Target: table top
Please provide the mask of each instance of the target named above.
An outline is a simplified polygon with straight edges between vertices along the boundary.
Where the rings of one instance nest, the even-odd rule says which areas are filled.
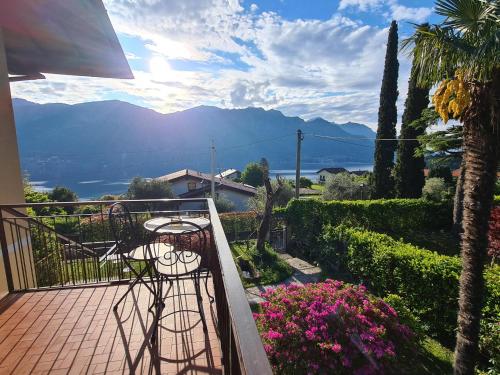
[[[144,228],[149,231],[154,231],[158,227],[165,224],[169,223],[173,221],[187,221],[191,223],[195,224],[204,229],[210,225],[210,219],[202,217],[178,216],[176,217],[160,217],[154,218],[149,220],[144,223]],[[192,231],[196,231],[199,229],[189,224],[173,224],[172,226],[166,227],[159,230],[158,233],[180,233]]]

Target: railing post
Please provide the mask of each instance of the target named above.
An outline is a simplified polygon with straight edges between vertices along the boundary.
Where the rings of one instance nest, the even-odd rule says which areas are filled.
[[[14,291],[14,285],[13,281],[9,254],[6,235],[4,222],[3,217],[3,211],[4,210],[0,209],[0,245],[2,253],[3,260],[6,279],[9,293]]]

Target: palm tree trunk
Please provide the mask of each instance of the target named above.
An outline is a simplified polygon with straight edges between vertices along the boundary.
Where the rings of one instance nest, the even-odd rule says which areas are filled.
[[[460,168],[460,173],[457,179],[454,199],[453,214],[453,234],[459,235],[462,231],[463,204],[464,193],[464,189],[465,171],[466,170],[465,163],[465,159],[463,156]]]
[[[462,270],[460,278],[458,324],[457,340],[455,350],[454,374],[473,375],[477,357],[482,302],[484,286],[483,271],[486,258],[488,223],[493,197],[493,190],[496,177],[496,169],[498,161],[499,129],[499,108],[500,72],[497,72],[492,84],[484,85],[476,85],[472,88],[471,105],[464,115],[464,155],[466,166],[464,192],[463,231],[461,252],[462,262]]]

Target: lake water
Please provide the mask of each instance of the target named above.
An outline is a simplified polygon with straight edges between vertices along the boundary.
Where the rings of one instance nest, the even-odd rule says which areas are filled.
[[[67,187],[76,192],[81,200],[90,200],[98,198],[106,194],[120,194],[126,192],[131,179],[124,179],[115,181],[99,180],[71,181],[52,181],[48,180],[42,181],[32,181],[30,182],[37,191],[49,191],[58,185]],[[295,169],[282,169],[280,170],[270,170],[271,177],[274,178],[278,175],[286,179],[295,179]],[[373,171],[373,165],[365,164],[337,165],[337,167],[343,167],[350,171],[362,170]],[[306,177],[316,182],[318,177],[316,173],[319,169],[301,169],[301,176]]]

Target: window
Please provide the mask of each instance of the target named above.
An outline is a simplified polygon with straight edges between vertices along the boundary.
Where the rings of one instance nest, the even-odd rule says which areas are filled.
[[[194,182],[188,182],[187,187],[188,185],[188,191],[191,191],[196,189],[196,183]]]

